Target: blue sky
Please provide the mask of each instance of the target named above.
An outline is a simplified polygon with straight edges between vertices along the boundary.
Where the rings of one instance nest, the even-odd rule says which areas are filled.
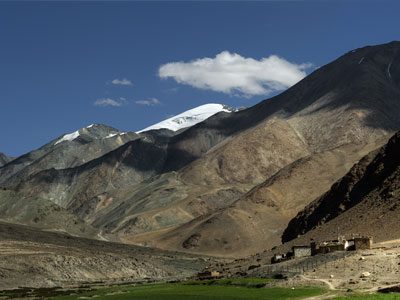
[[[400,1],[253,1],[187,2],[153,1],[142,2],[128,1],[121,2],[109,1],[68,2],[56,1],[0,2],[0,152],[16,156],[37,148],[54,138],[94,123],[102,123],[127,131],[135,131],[191,108],[207,103],[222,103],[234,107],[253,105],[280,92],[319,66],[326,64],[354,48],[399,40],[400,17]]]

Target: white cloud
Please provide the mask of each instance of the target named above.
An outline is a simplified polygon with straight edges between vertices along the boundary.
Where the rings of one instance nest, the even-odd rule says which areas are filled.
[[[130,80],[126,78],[121,79],[115,78],[117,79],[114,79],[110,82],[114,85],[128,85],[130,86],[134,84],[130,81]]]
[[[313,65],[309,63],[299,64],[292,63],[278,56],[274,55],[258,60],[251,58],[245,58],[238,54],[223,51],[214,58],[202,58],[186,62],[174,62],[165,64],[160,67],[158,72],[159,78],[173,78],[176,82],[186,84],[196,88],[211,90],[228,94],[239,94],[244,96],[261,95],[267,95],[272,92],[285,89],[293,85],[306,76],[305,70]]]
[[[161,104],[161,102],[156,98],[150,98],[152,99],[148,99],[135,101],[136,104],[142,105],[153,106]]]
[[[121,97],[119,100],[115,100],[110,98],[105,98],[97,99],[93,104],[96,106],[101,106],[105,107],[106,106],[110,106],[119,107],[127,103],[127,101],[126,99]]]

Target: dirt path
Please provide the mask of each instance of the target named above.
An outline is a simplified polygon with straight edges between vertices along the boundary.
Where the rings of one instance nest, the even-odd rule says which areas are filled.
[[[306,300],[320,300],[331,299],[339,296],[339,294],[337,293],[326,293],[328,294],[318,295],[320,296],[315,296],[303,299]]]
[[[310,278],[304,275],[300,275],[301,278],[305,280],[312,281],[317,281],[322,282],[328,286],[329,290],[335,290],[335,286],[330,282],[329,281],[324,279],[320,279]]]
[[[308,281],[314,281],[323,282],[328,287],[329,291],[326,293],[321,295],[309,297],[310,298],[305,298],[305,300],[320,300],[331,299],[340,296],[340,295],[339,291],[336,290],[334,285],[330,282],[328,280],[322,279],[309,278],[309,277],[302,275],[300,275],[301,278]]]
[[[393,240],[389,240],[378,243],[377,243],[374,245],[375,247],[387,245],[394,244],[400,244],[400,239],[397,239]]]

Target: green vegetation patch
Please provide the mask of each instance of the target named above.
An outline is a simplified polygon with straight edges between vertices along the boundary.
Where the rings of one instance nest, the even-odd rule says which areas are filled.
[[[379,300],[396,300],[400,299],[400,294],[374,294],[368,295],[365,294],[361,295],[352,295],[344,297],[339,297],[333,299],[335,300]]]
[[[272,300],[299,299],[319,295],[325,293],[325,290],[320,288],[297,288],[293,289],[289,288],[254,288],[242,286],[231,285],[232,282],[224,285],[220,282],[220,284],[204,284],[201,282],[197,284],[189,283],[179,283],[157,284],[132,286],[100,288],[95,291],[91,291],[77,295],[62,296],[53,298],[58,300],[87,299],[94,297],[97,299],[118,299],[163,300],[251,300],[255,299]],[[240,282],[240,280],[235,282],[244,285],[246,280],[256,284],[257,280],[249,280],[247,279]]]
[[[52,297],[64,295],[78,294],[87,292],[93,290],[89,287],[82,286],[75,289],[67,290],[60,287],[46,288],[32,288],[24,287],[16,289],[0,291],[0,299],[13,299],[30,298],[37,299],[35,298],[46,299]]]
[[[253,288],[257,288],[264,287],[266,283],[273,282],[271,281],[276,281],[276,279],[262,278],[232,278],[230,279],[206,280],[190,281],[183,283],[185,285],[211,285],[232,286],[236,286]]]

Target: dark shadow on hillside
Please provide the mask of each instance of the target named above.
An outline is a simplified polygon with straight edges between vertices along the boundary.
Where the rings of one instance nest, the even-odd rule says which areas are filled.
[[[263,101],[248,109],[234,113],[219,113],[179,134],[171,138],[168,148],[168,156],[164,170],[166,172],[180,169],[206,152],[211,148],[228,137],[256,126],[273,116],[287,118],[309,107],[324,97],[332,95],[327,102],[316,109],[306,114],[311,114],[321,110],[334,110],[340,107],[346,107],[346,109],[362,109],[370,112],[364,121],[367,126],[392,131],[400,129],[400,120],[398,116],[400,112],[400,41],[371,47],[366,47],[349,52],[331,63],[315,71],[304,79],[278,96]],[[188,153],[178,162],[179,157],[176,149],[185,149]],[[390,76],[387,70],[390,65]]]

